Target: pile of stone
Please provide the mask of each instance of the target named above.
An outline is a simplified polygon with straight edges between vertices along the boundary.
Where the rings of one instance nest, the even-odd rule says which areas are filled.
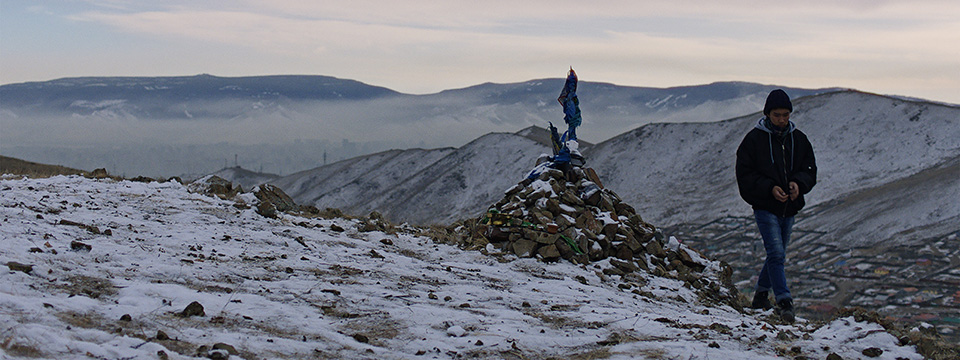
[[[580,264],[612,257],[628,260],[649,252],[662,253],[662,234],[658,239],[656,227],[643,221],[640,215],[611,190],[602,188],[596,181],[590,179],[583,169],[575,167],[566,173],[555,169],[546,169],[536,178],[528,178],[506,191],[505,196],[486,213],[480,221],[488,226],[483,230],[490,243],[504,251],[512,252],[521,257],[531,257],[538,256],[546,260],[566,259]]]
[[[654,275],[679,279],[709,294],[719,302],[735,303],[730,295],[735,291],[721,291],[721,287],[732,290],[730,267],[723,264],[707,260],[701,254],[672,238],[666,239],[660,230],[643,220],[633,207],[626,203],[613,191],[603,188],[595,174],[578,167],[565,171],[547,169],[534,178],[528,178],[504,192],[505,196],[478,219],[472,242],[485,239],[493,249],[521,257],[535,257],[547,262],[563,259],[580,264],[607,262],[611,265],[603,268],[605,275],[621,275],[641,271]]]

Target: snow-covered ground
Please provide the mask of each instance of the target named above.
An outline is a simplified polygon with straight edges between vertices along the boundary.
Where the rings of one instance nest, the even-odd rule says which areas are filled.
[[[467,251],[417,235],[415,228],[395,234],[358,231],[358,220],[303,218],[285,214],[279,219],[263,218],[248,206],[256,199],[243,193],[241,203],[192,193],[179,183],[145,183],[58,176],[44,180],[7,177],[0,180],[0,261],[11,269],[0,274],[0,346],[5,358],[183,359],[196,357],[262,359],[333,358],[388,359],[451,358],[770,359],[801,356],[822,360],[833,352],[845,359],[864,358],[864,350],[883,351],[876,359],[922,359],[912,346],[903,346],[879,325],[845,317],[822,325],[800,319],[795,325],[780,325],[771,311],[743,314],[727,306],[710,305],[680,281],[639,272],[626,277],[602,275],[606,263],[583,266],[562,262],[553,264],[501,254]],[[182,312],[194,301],[203,306],[203,315],[183,316]]]

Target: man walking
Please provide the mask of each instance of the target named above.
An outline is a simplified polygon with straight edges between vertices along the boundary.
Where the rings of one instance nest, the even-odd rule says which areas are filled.
[[[769,291],[773,291],[779,314],[784,322],[791,323],[795,320],[792,296],[788,287],[784,267],[786,249],[789,242],[795,215],[805,204],[803,196],[811,190],[816,183],[817,171],[813,149],[805,134],[796,128],[790,118],[793,108],[789,96],[780,88],[768,94],[763,111],[763,116],[756,125],[744,138],[737,151],[736,174],[740,195],[753,208],[758,229],[761,235],[766,253],[766,259],[760,273],[751,307],[759,309],[769,309],[773,307],[769,299]]]

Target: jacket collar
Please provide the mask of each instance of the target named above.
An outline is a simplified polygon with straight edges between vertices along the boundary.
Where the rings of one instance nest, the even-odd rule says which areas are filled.
[[[755,126],[755,128],[759,129],[770,134],[776,135],[780,132],[771,128],[772,124],[768,127],[769,122],[766,116],[760,118]],[[796,128],[795,124],[791,121],[788,121],[788,126],[785,132],[783,132],[779,135],[784,135],[792,133]]]

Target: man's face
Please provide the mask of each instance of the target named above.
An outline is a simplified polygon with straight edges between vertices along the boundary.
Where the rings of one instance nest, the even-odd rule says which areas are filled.
[[[788,126],[790,116],[791,112],[786,109],[774,109],[769,112],[768,117],[771,121],[773,125],[780,128],[784,128]]]

